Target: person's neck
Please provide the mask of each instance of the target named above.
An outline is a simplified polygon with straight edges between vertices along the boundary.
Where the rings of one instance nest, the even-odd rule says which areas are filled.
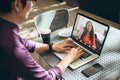
[[[17,24],[18,20],[18,18],[13,14],[10,13],[6,14],[0,14],[0,17],[7,21]]]
[[[90,36],[90,32],[87,32],[87,36]]]

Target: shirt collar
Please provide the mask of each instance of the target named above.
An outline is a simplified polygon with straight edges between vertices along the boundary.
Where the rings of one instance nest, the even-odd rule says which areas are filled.
[[[8,21],[2,18],[0,18],[0,23],[2,23],[4,25],[3,27],[8,27],[9,29],[12,29],[13,31],[17,31],[18,32],[19,31],[19,28],[17,24]],[[2,26],[1,27],[2,27]]]

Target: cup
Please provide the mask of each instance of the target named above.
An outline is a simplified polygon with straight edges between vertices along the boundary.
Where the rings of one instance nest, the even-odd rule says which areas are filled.
[[[51,30],[49,29],[45,29],[40,31],[41,32],[41,36],[43,40],[43,43],[49,44],[50,42],[50,38]]]

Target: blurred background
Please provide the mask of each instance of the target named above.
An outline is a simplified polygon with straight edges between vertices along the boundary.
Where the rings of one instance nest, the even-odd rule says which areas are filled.
[[[119,29],[120,29],[120,26],[119,21],[110,20],[110,19],[103,16],[102,15],[101,17],[102,13],[101,14],[100,17],[98,13],[99,13],[99,9],[102,10],[102,8],[99,8],[99,5],[98,8],[93,8],[96,4],[97,1],[93,0],[88,1],[86,0],[37,0],[36,4],[34,8],[30,14],[28,19],[23,21],[19,23],[20,29],[19,34],[23,37],[29,39],[33,39],[38,38],[38,35],[36,30],[35,27],[33,19],[35,16],[44,12],[55,9],[65,8],[69,10],[69,14],[70,14],[68,25],[70,26],[74,24],[75,17],[77,12],[82,12],[80,13],[87,14],[89,16],[99,20],[100,21],[107,23],[107,24],[115,27]],[[118,5],[112,4],[116,6],[113,6],[111,5],[113,8]],[[113,10],[111,9],[111,13],[115,13],[116,12],[112,12]],[[112,18],[116,15],[112,16],[110,17]],[[105,10],[102,11],[105,12]],[[98,1],[99,2],[102,0]],[[105,1],[103,0],[104,1],[103,4],[106,0]],[[94,3],[92,2],[95,1]],[[108,5],[107,3],[106,6]],[[102,4],[101,6],[103,6]],[[110,10],[109,8],[108,10]]]

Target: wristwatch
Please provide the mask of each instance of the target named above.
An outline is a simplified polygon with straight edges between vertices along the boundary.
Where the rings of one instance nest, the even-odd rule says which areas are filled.
[[[48,46],[49,44],[49,52],[52,52],[53,51],[52,48],[53,43],[49,43]]]

